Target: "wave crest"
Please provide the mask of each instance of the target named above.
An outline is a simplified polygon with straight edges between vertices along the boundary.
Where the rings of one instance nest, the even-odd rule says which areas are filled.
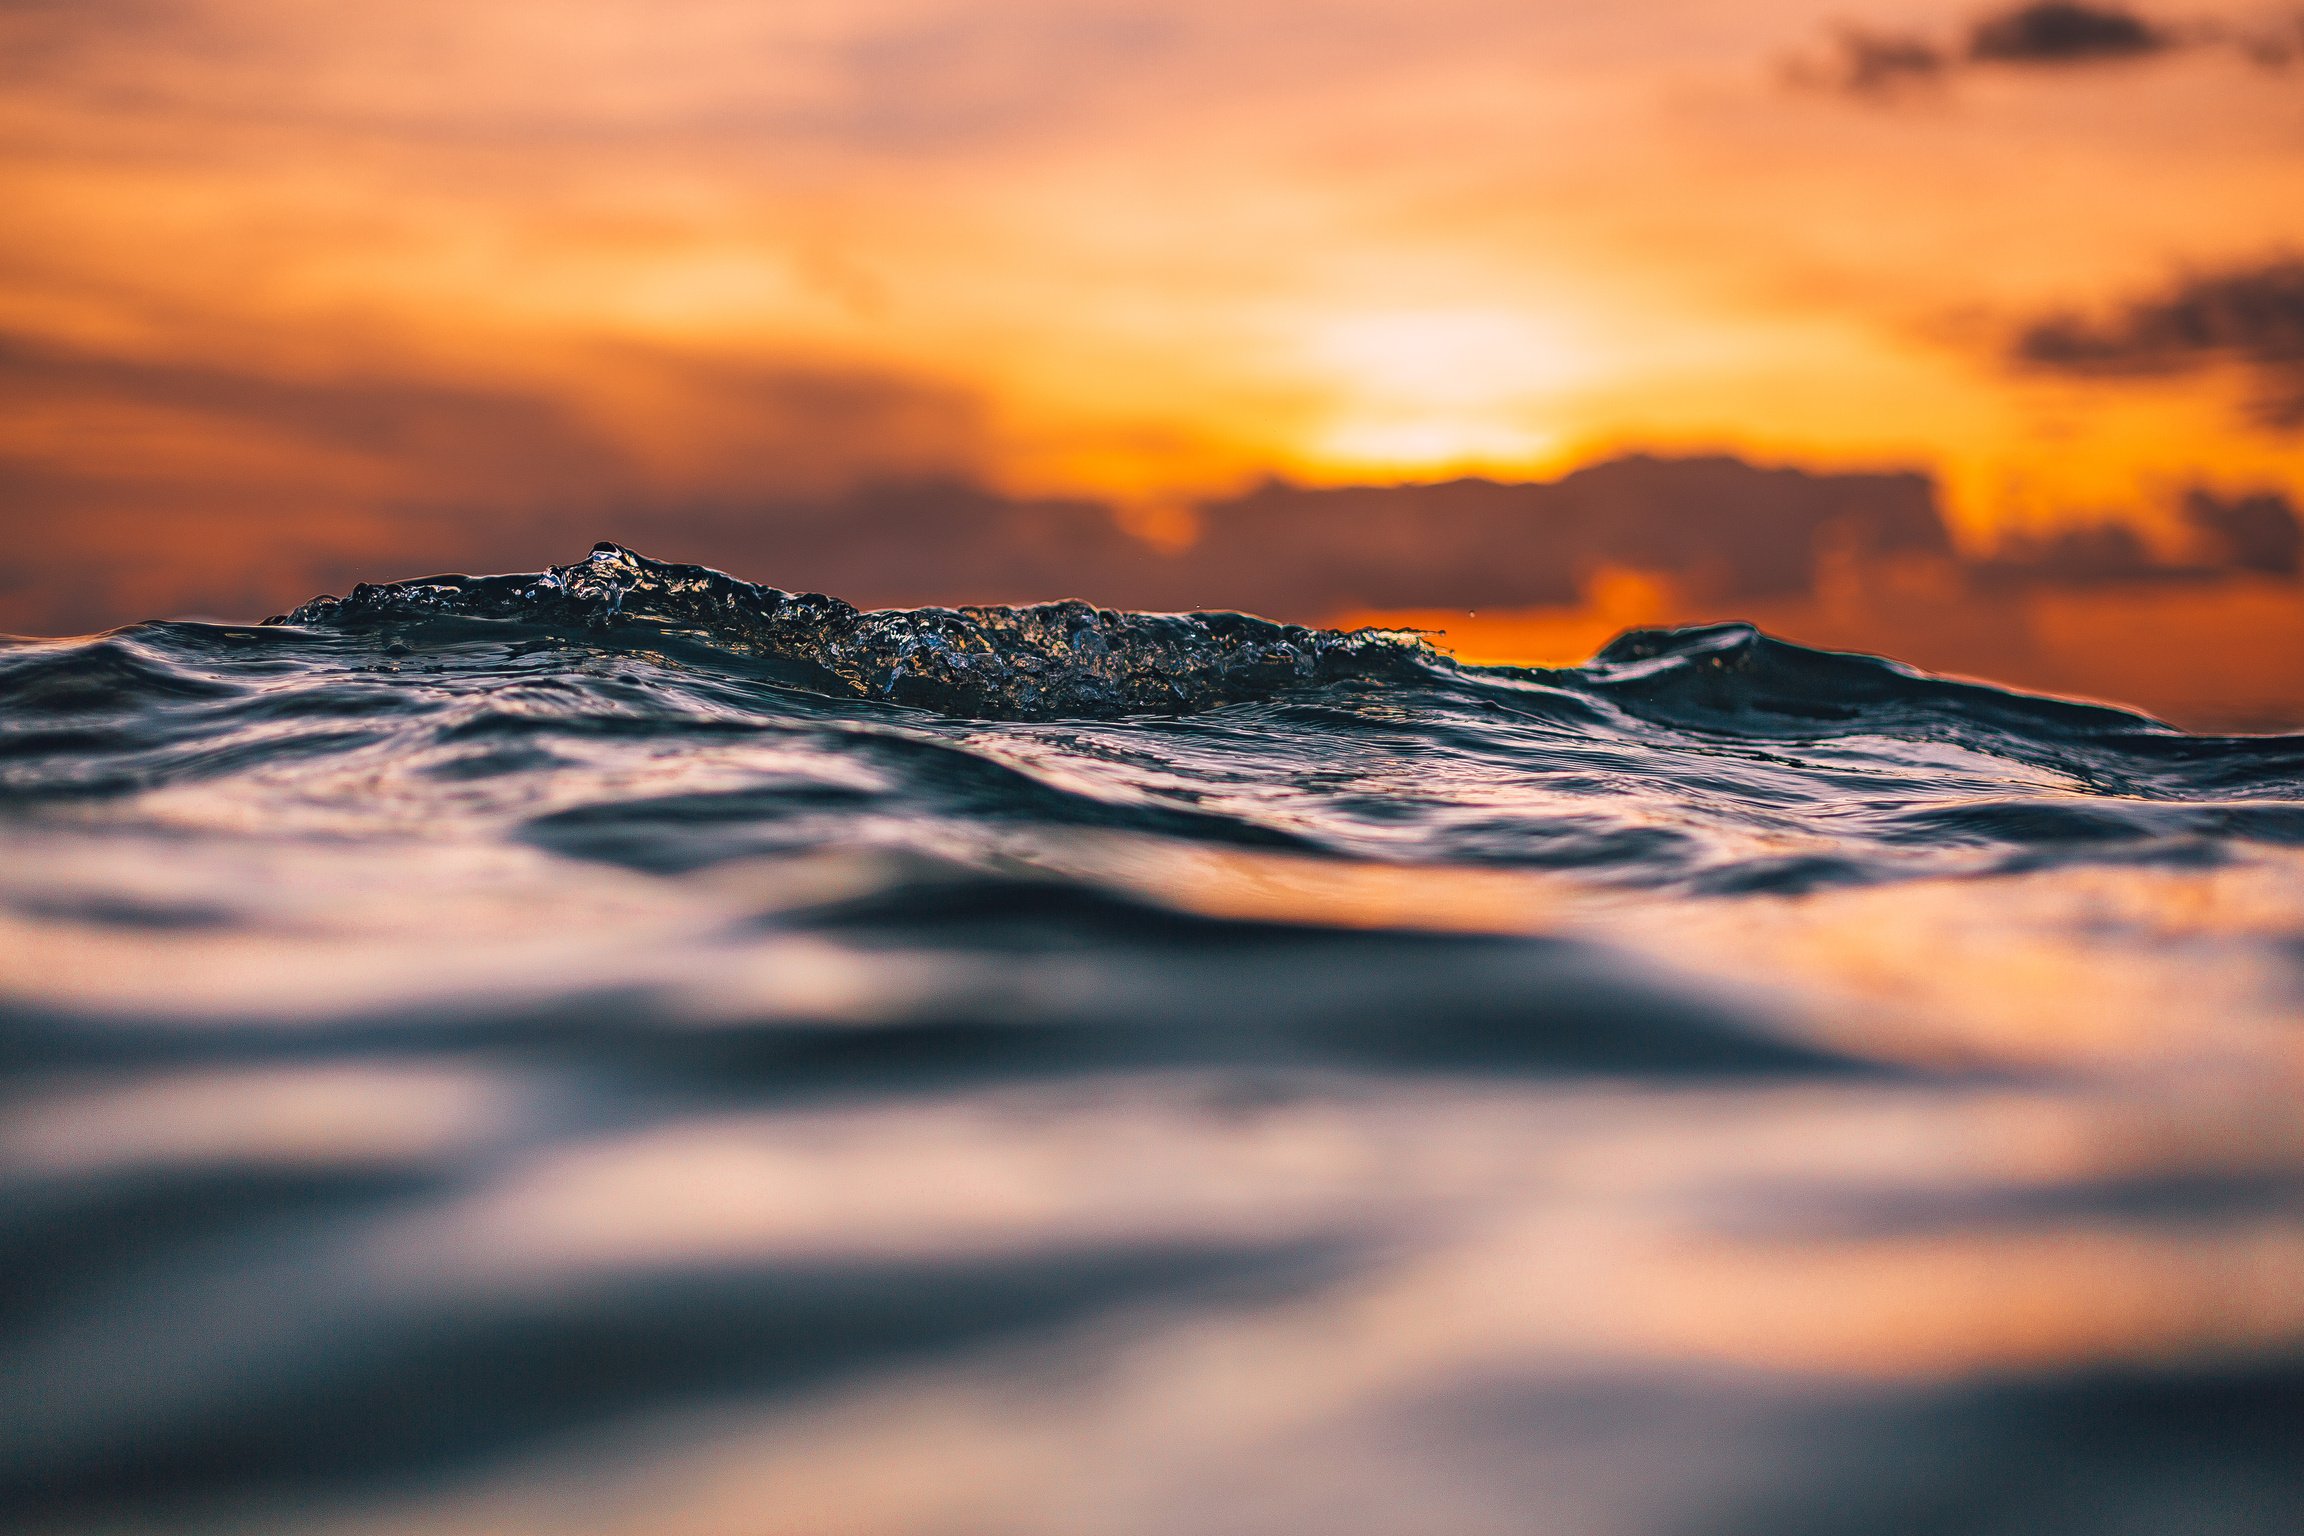
[[[1034,719],[1188,713],[1330,682],[1399,674],[1438,660],[1417,637],[1399,631],[1315,629],[1225,612],[1154,614],[1118,612],[1075,600],[1034,605],[865,611],[836,598],[752,584],[706,567],[658,561],[604,542],[583,561],[533,574],[479,577],[448,575],[355,587],[347,597],[320,596],[267,624],[344,630],[438,620],[514,621],[557,631],[625,630],[682,638],[777,663],[824,691],[985,718]]]

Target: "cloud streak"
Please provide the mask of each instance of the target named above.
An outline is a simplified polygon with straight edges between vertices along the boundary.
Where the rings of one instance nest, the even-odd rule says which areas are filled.
[[[2158,292],[2132,297],[2104,314],[2056,313],[2024,325],[2011,346],[2013,358],[2024,368],[2082,378],[2151,379],[2229,366],[2242,370],[2252,382],[2252,411],[2263,424],[2282,430],[2304,429],[2304,257],[2282,256],[2258,263],[2183,276]]]
[[[2179,23],[2155,18],[2125,6],[2080,0],[2036,0],[1976,17],[1958,36],[1892,31],[1844,24],[1836,28],[1823,58],[1800,63],[1791,72],[1796,83],[1871,99],[1892,99],[1920,88],[1939,87],[1959,74],[1977,70],[2065,72],[2096,66],[2121,65],[2207,48],[2228,48],[2264,68],[2281,69],[2294,60],[2304,39],[2304,16],[2290,16],[2275,24],[2241,27],[2222,22]]]

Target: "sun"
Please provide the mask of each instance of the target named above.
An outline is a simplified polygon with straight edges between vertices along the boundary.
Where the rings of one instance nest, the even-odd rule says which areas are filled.
[[[1323,319],[1310,325],[1301,354],[1331,399],[1305,445],[1308,460],[1322,474],[1408,476],[1538,469],[1565,447],[1553,420],[1558,399],[1592,377],[1590,356],[1559,323],[1515,309],[1466,307],[1362,311]]]

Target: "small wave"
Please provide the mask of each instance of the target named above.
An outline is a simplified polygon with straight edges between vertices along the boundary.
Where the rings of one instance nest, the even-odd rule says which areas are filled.
[[[585,560],[532,575],[476,577],[450,575],[355,588],[348,596],[315,598],[270,625],[363,630],[431,620],[514,621],[558,632],[680,638],[779,664],[823,691],[987,719],[1115,718],[1135,714],[1184,714],[1344,679],[1392,675],[1434,659],[1416,637],[1392,631],[1333,632],[1228,613],[1150,614],[1118,612],[1075,601],[1012,607],[862,611],[842,600],[748,583],[707,567],[660,562],[603,542]]]
[[[1987,684],[1935,676],[1886,658],[1807,647],[1767,635],[1749,623],[1731,622],[1671,629],[1636,629],[1617,636],[1580,673],[1588,687],[1637,711],[1684,723],[1734,723],[1742,729],[1804,733],[1835,725],[1863,728],[1894,717],[1954,719],[2055,736],[2175,734],[2173,727],[2128,709],[2012,691]]]
[[[0,705],[20,716],[56,718],[130,714],[148,706],[232,696],[240,690],[192,668],[177,664],[125,632],[78,644],[28,646],[0,667]]]

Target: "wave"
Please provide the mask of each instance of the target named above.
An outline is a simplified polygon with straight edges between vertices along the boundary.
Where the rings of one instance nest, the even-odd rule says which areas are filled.
[[[1211,1487],[1275,1530],[1872,1530],[1882,1509],[1938,1509],[1943,1528],[2093,1531],[2114,1503],[2204,1530],[2292,1529],[2304,1492],[2287,1439],[2304,1325],[2295,1017],[2304,977],[2304,737],[2206,738],[2113,707],[2030,696],[1721,625],[1627,633],[1579,668],[1467,667],[1408,635],[1054,605],[871,612],[605,546],[548,572],[367,584],[256,626],[155,622],[77,641],[0,643],[0,1525],[58,1530],[560,1529],[579,1505],[611,1530],[825,1528],[1146,1531],[1223,1528]],[[1674,1476],[1685,1519],[1657,1517],[1658,1467]],[[1005,1464],[997,1510],[968,1492]]]
[[[837,598],[751,583],[707,567],[659,561],[604,541],[581,561],[535,573],[482,576],[453,574],[354,587],[347,596],[320,595],[265,625],[380,636],[389,648],[464,623],[510,627],[598,646],[696,645],[763,663],[788,682],[827,693],[985,719],[1042,720],[1192,713],[1348,683],[1461,686],[1532,684],[1574,691],[1652,720],[1760,735],[1947,721],[2057,737],[2180,736],[2173,728],[2134,711],[1934,676],[1877,656],[1819,650],[1772,637],[1744,622],[1626,631],[1580,668],[1475,667],[1454,662],[1414,630],[1327,630],[1230,612],[1146,613],[1117,611],[1074,600],[1017,606],[864,610]]]
[[[1235,613],[1149,614],[1118,612],[1075,601],[1013,607],[863,611],[839,599],[748,583],[710,568],[657,561],[603,542],[583,561],[531,575],[475,577],[451,575],[356,588],[346,597],[321,596],[267,624],[365,630],[440,620],[493,620],[597,638],[690,640],[783,666],[798,680],[832,693],[997,719],[1104,718],[1159,712],[1187,713],[1343,679],[1393,675],[1430,657],[1414,635],[1372,630],[1344,633],[1278,623]]]
[[[1317,630],[1229,613],[1135,614],[1076,603],[871,612],[601,545],[586,560],[538,573],[365,584],[252,627],[158,622],[79,642],[0,647],[0,788],[24,808],[187,786],[367,773],[464,784],[467,800],[526,796],[518,835],[531,845],[643,869],[686,869],[875,829],[917,845],[922,827],[1098,829],[1318,855],[1547,868],[1716,892],[1796,890],[2033,858],[2195,857],[2241,843],[2303,842],[2304,737],[2200,737],[2112,706],[2040,697],[1779,640],[1741,622],[1625,633],[1580,668],[1463,666],[1408,633]],[[804,744],[837,770],[734,784],[581,785],[612,739],[637,752],[715,754],[762,733]]]

